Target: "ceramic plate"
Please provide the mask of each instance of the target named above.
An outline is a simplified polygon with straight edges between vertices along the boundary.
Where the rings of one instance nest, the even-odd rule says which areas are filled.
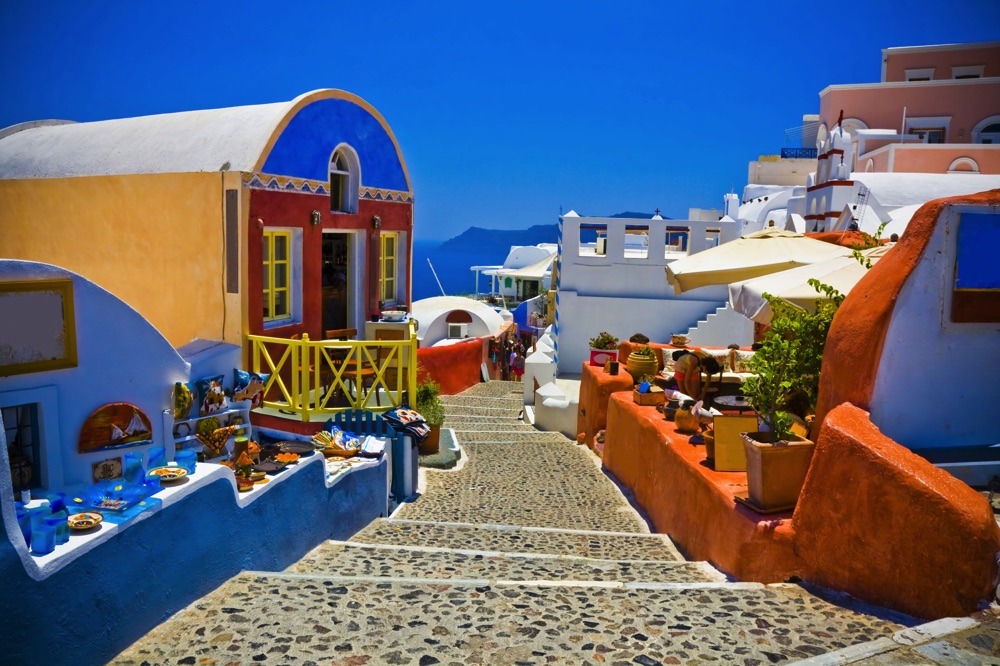
[[[313,454],[315,450],[314,445],[310,442],[285,441],[280,443],[280,445],[282,452],[293,453],[297,454],[301,457]]]
[[[253,471],[263,471],[269,474],[273,474],[278,472],[285,468],[285,464],[273,460],[268,460],[252,467]]]
[[[170,466],[171,467],[159,467],[152,469],[147,472],[147,478],[159,477],[161,482],[169,482],[178,480],[188,475],[187,468]]]
[[[103,516],[99,513],[81,513],[70,515],[67,519],[68,526],[72,529],[77,530],[84,530],[92,528],[100,524],[103,520]]]

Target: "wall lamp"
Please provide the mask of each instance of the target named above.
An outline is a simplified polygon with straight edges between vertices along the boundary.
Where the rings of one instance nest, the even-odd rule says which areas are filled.
[[[310,221],[313,226],[317,226],[320,225],[322,220],[320,211],[314,209],[310,214]]]
[[[372,218],[372,224],[374,229],[379,229],[381,226],[382,221],[380,216],[375,214]]]

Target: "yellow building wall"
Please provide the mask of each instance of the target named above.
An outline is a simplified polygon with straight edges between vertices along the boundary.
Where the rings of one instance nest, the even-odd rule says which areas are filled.
[[[80,274],[116,295],[143,315],[175,348],[198,338],[240,342],[244,316],[239,294],[225,294],[224,257],[224,188],[241,190],[241,211],[247,205],[238,173],[176,173],[0,181],[0,257],[39,261],[61,266]],[[245,272],[245,242],[239,242],[241,274]],[[108,321],[107,335],[114,335],[114,321]],[[240,235],[245,234],[240,214]]]

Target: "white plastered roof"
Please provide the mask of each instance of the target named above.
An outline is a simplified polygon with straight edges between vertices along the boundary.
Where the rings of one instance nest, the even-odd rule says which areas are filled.
[[[465,310],[472,316],[481,320],[486,326],[491,335],[496,335],[504,325],[504,321],[500,314],[487,304],[466,297],[448,296],[442,296],[423,299],[414,302],[411,308],[412,316],[419,321],[418,338],[422,339],[433,323],[455,310]]]
[[[209,172],[224,170],[243,172],[252,171],[277,126],[301,98],[315,93],[308,93],[289,102],[193,111],[83,123],[26,123],[0,131],[0,179],[20,179],[156,173]]]
[[[899,207],[922,203],[939,198],[970,194],[1000,188],[1000,175],[970,174],[884,173],[868,173],[856,172],[851,174],[852,180],[863,183],[869,188],[883,208],[889,211]]]

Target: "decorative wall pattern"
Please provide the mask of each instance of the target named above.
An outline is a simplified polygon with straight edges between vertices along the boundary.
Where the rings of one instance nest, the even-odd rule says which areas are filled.
[[[329,193],[327,182],[310,179],[281,176],[259,173],[243,173],[242,181],[248,188],[253,189],[283,191],[291,191],[304,193],[328,195]],[[369,200],[413,203],[413,197],[411,193],[403,191],[361,186],[359,190],[359,198]]]

